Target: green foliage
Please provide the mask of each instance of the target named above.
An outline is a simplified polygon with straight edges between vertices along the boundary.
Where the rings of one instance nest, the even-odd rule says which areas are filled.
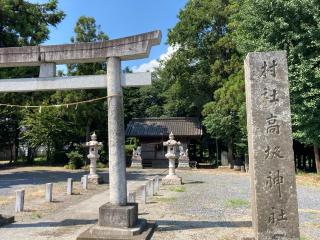
[[[0,0],[0,47],[11,47],[29,45],[36,45],[48,39],[49,33],[48,25],[56,26],[65,16],[63,12],[57,9],[58,0],[50,0],[46,3],[42,4],[36,4],[23,0]]]
[[[235,15],[232,25],[236,30],[235,37],[239,49],[244,55],[248,52],[255,51],[286,50],[288,54],[289,75],[294,136],[297,139],[308,144],[320,144],[320,123],[319,119],[320,109],[320,77],[319,73],[320,59],[320,32],[319,28],[320,20],[320,6],[317,0],[273,0],[269,1],[247,0],[235,1],[234,6],[241,10]]]
[[[169,190],[175,192],[185,192],[186,190],[187,189],[183,186],[178,186],[174,187],[170,187]]]
[[[69,158],[69,162],[67,166],[68,166],[67,169],[80,169],[83,165],[84,164],[83,157],[79,152],[75,151],[71,151],[70,153],[67,153],[67,157]]]
[[[40,44],[47,40],[49,35],[49,25],[54,26],[61,22],[65,15],[62,11],[58,9],[58,4],[56,0],[50,0],[46,3],[42,4],[36,4],[23,0],[0,0],[0,47],[11,47]],[[19,110],[12,108],[0,108],[0,118],[1,139],[0,141],[2,146],[9,144],[14,144],[16,148],[19,146],[19,138],[20,130],[19,125],[22,115]],[[39,93],[29,94],[6,93],[4,94],[0,94],[0,102],[15,104],[35,104],[36,101],[44,95]],[[0,78],[34,77],[39,75],[39,68],[35,67],[22,67],[18,68],[0,68]]]
[[[56,149],[62,149],[65,143],[67,143],[72,135],[72,129],[75,126],[66,119],[62,110],[57,108],[53,108],[49,109],[45,108],[40,111],[24,111],[24,117],[21,123],[24,127],[24,131],[22,131],[21,136],[23,141],[29,146],[36,149],[37,148],[44,145],[46,147],[47,155],[47,160],[52,161],[52,152]]]

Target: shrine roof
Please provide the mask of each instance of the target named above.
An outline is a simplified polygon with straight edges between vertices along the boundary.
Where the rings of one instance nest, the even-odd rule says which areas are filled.
[[[131,120],[127,126],[126,131],[126,136],[131,137],[158,137],[169,136],[171,131],[176,136],[183,136],[187,137],[189,136],[198,137],[202,136],[202,127],[199,119],[190,117],[183,117],[179,118],[135,118]]]

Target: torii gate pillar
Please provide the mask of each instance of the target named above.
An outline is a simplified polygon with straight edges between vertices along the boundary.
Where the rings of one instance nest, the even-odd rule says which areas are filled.
[[[124,118],[122,91],[121,82],[121,59],[116,57],[110,57],[107,62],[107,79],[108,101],[108,128],[109,162],[110,203],[114,205],[125,206],[127,203],[127,194],[126,173],[125,150],[124,151],[125,145]]]

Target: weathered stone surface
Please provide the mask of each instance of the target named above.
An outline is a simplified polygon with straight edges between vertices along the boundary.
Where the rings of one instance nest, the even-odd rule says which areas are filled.
[[[128,228],[136,226],[138,222],[138,204],[136,203],[129,203],[125,206],[121,206],[113,205],[109,203],[102,205],[99,209],[99,226],[112,227],[119,228],[124,227]]]
[[[180,155],[179,153],[178,164],[178,169],[187,170],[191,169],[189,164],[190,160],[189,158],[187,146],[185,145],[180,145],[179,147]]]
[[[140,194],[141,199],[141,203],[144,204],[146,204],[147,200],[147,187],[146,185],[142,185],[141,188],[141,193],[140,191],[141,196]]]
[[[166,177],[162,178],[161,184],[164,185],[181,185],[182,183],[182,178],[177,176],[178,175],[167,175]]]
[[[88,188],[88,175],[84,175],[81,180],[82,184],[82,188],[85,190],[89,189]]]
[[[154,182],[151,178],[149,181],[148,179],[148,186],[147,184],[148,188],[147,191],[149,196],[152,197],[154,194]]]
[[[23,189],[19,190],[17,190],[16,193],[16,197],[15,212],[22,212],[24,209],[24,204],[25,190]]]
[[[251,179],[252,187],[252,201],[253,223],[256,240],[299,240],[299,223],[294,164],[292,142],[290,103],[288,81],[288,72],[286,56],[286,52],[280,51],[278,52],[254,53],[249,53],[245,61],[246,93],[248,137]]]
[[[88,181],[93,184],[97,185],[103,183],[103,181],[101,177],[97,174],[93,175],[89,175],[88,177]]]
[[[129,192],[128,195],[128,202],[131,203],[135,203],[136,201],[136,193],[134,192]]]
[[[138,149],[133,149],[132,158],[131,168],[136,168],[141,169],[143,168],[141,154],[141,146],[140,146],[138,147],[136,148]]]
[[[48,183],[46,184],[45,193],[45,201],[48,202],[52,202],[53,200],[53,183]]]
[[[109,163],[109,173],[110,195],[110,202],[115,205],[120,205],[125,206],[127,202],[127,184],[126,177],[125,144],[124,119],[123,105],[123,101],[122,88],[120,83],[121,67],[121,63],[120,58],[117,58],[109,58],[107,64],[107,79],[108,89],[107,89],[109,98],[108,99],[108,129]]]
[[[47,77],[55,77],[56,75],[56,64],[54,63],[44,63],[40,65],[40,71],[39,76],[40,78]]]
[[[99,184],[100,180],[99,181],[100,178],[96,170],[97,161],[99,160],[100,156],[98,152],[102,147],[103,146],[102,142],[98,142],[97,140],[97,136],[94,131],[94,133],[91,136],[91,141],[87,142],[86,143],[86,147],[90,148],[89,149],[89,153],[87,156],[89,160],[90,158],[90,172],[88,176],[89,181],[95,184]]]
[[[73,179],[72,178],[68,178],[67,181],[67,193],[68,195],[72,195],[73,193]]]
[[[182,183],[181,178],[176,175],[175,168],[175,161],[176,157],[177,147],[181,145],[181,143],[180,142],[175,140],[174,137],[173,133],[171,132],[169,136],[169,140],[163,143],[164,146],[167,146],[167,152],[165,155],[166,159],[167,157],[169,161],[169,171],[168,175],[164,178],[162,180],[162,184],[165,185],[178,185]]]
[[[111,57],[118,57],[122,60],[130,60],[148,57],[151,47],[160,43],[161,39],[161,31],[155,31],[128,37],[95,43],[81,43],[60,45],[44,46],[33,46],[23,47],[1,48],[0,51],[0,67],[36,66],[39,66],[43,63],[70,64],[81,63],[102,62]]]
[[[0,226],[6,225],[14,222],[14,216],[1,215],[0,213]]]
[[[154,222],[147,222],[144,220],[139,220],[139,224],[136,227],[132,228],[121,228],[103,227],[96,225],[88,229],[77,237],[77,240],[147,240],[151,239],[153,233],[156,227],[156,223]]]
[[[1,79],[0,84],[0,92],[29,92],[34,91],[65,90],[88,89],[107,89],[107,82],[105,81],[106,75],[90,75],[88,76],[79,76],[57,77],[26,78],[8,79]],[[148,85],[151,85],[151,72],[145,73],[126,73],[121,75],[121,87],[136,87]]]

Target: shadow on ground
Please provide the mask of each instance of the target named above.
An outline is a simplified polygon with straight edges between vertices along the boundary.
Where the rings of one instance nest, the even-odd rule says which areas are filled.
[[[27,228],[54,227],[69,226],[82,225],[86,225],[93,224],[97,222],[97,220],[92,220],[74,219],[66,219],[60,222],[46,222],[28,223],[18,223],[2,226],[2,228]]]
[[[13,172],[0,172],[0,195],[6,195],[14,189],[20,188],[29,185],[40,185],[48,183],[55,183],[65,181],[69,178],[73,178],[74,181],[80,181],[81,177],[89,172],[82,170],[73,172],[68,170],[64,171],[34,170],[26,171],[24,170],[20,171],[17,169]],[[160,172],[156,173],[151,171],[134,171],[129,170],[127,173],[127,179],[130,180],[140,181],[144,181],[148,178],[152,178]],[[105,183],[109,183],[109,174],[107,169],[105,170],[100,170],[98,171]]]
[[[252,221],[182,221],[162,220],[158,220],[160,221],[156,221],[158,225],[157,231],[167,231],[182,230],[193,229],[214,228],[248,228],[252,227]]]

